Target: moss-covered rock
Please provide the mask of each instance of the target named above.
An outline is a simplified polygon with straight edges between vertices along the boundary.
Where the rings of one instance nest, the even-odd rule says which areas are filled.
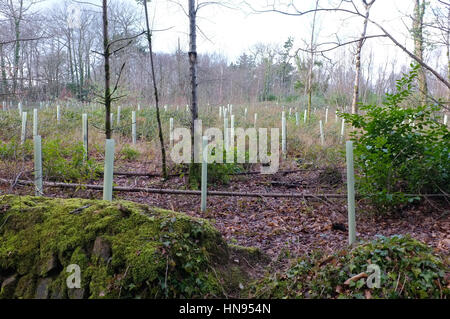
[[[52,199],[41,197],[22,197],[6,195],[0,197],[0,275],[4,288],[0,292],[0,298],[82,298],[210,298],[226,296],[223,279],[228,271],[229,251],[220,234],[205,220],[192,218],[187,215],[125,201],[112,202],[77,199]],[[66,271],[70,264],[79,265],[81,272],[81,288],[68,289],[66,281],[71,274]]]
[[[54,199],[39,197],[0,195],[0,298],[58,298],[205,298],[226,297],[277,298],[449,298],[450,292],[448,256],[436,256],[430,247],[409,237],[381,237],[371,242],[361,243],[351,249],[346,249],[329,256],[317,253],[293,260],[286,271],[277,271],[267,266],[271,260],[258,249],[226,244],[219,233],[205,220],[188,217],[187,215],[126,201],[113,202],[77,199]],[[380,288],[367,288],[368,267],[371,263],[380,267]],[[79,266],[81,278],[79,287],[67,288],[73,277],[69,271],[75,265]],[[260,277],[265,271],[267,276],[255,282],[254,277]]]
[[[352,249],[344,249],[332,255],[326,256],[318,252],[293,261],[286,271],[275,273],[268,272],[267,276],[255,283],[250,291],[250,297],[265,298],[446,298],[450,297],[449,266],[445,258],[434,254],[432,248],[408,236],[399,236],[385,237],[381,236],[370,242],[361,243]],[[369,265],[378,265],[380,272],[378,289],[375,280],[376,272],[372,269],[368,268]],[[376,284],[368,288],[368,282]]]

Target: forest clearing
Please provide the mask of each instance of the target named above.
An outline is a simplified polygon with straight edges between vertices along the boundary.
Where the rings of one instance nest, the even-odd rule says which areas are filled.
[[[175,53],[156,52],[154,47],[170,28],[157,30],[149,16],[158,5],[149,0],[126,4],[115,1],[66,2],[41,6],[33,0],[0,1],[0,52],[1,56],[0,123],[0,299],[150,299],[154,298],[223,299],[304,299],[447,299],[450,294],[450,170],[448,22],[449,3],[412,1],[410,40],[414,49],[407,48],[368,15],[378,1],[350,1],[351,5],[315,0],[302,9],[278,3],[259,9],[249,2],[215,4],[198,1],[175,2],[171,4],[183,8],[189,28],[188,51],[184,53],[178,37]],[[197,11],[217,5],[225,10],[248,10],[259,16],[269,12],[300,17],[309,14],[311,27],[302,45],[290,38],[278,47],[259,43],[232,63],[214,53],[197,54],[197,31],[207,38],[196,24]],[[321,11],[351,11],[363,21],[363,34],[336,46],[337,56],[327,58],[319,37]],[[379,66],[377,77],[373,75],[376,49],[371,45],[371,54],[361,55],[364,42],[372,38],[366,27],[368,23],[386,33],[382,36],[409,59]],[[45,16],[63,24],[49,26],[46,35],[33,34],[32,24]],[[29,28],[14,28],[14,20]],[[24,31],[12,41],[15,29]],[[436,32],[424,35],[424,26]],[[438,42],[446,34],[447,43]]]

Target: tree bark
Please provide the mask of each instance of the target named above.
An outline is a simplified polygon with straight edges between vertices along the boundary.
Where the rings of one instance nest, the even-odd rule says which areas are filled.
[[[73,83],[75,82],[74,75],[73,65],[72,56],[72,52],[71,35],[71,29],[69,29],[67,34],[68,42],[68,50],[69,66],[71,82]]]
[[[424,0],[415,0],[415,3],[413,19],[413,26],[412,31],[414,42],[414,53],[419,59],[423,61],[424,46],[423,31],[423,21],[425,10],[426,4]],[[428,89],[425,70],[422,66],[418,72],[419,92],[421,100],[421,103],[426,104],[427,100]]]
[[[0,43],[0,63],[1,73],[2,81],[1,79],[2,87],[1,93],[6,94],[8,93],[8,85],[6,75],[6,70],[4,53],[3,48],[3,44]]]
[[[198,147],[195,145],[194,132],[195,122],[198,118],[198,108],[197,101],[198,103],[197,90],[197,58],[196,35],[196,13],[195,0],[189,0],[189,16],[190,28],[189,41],[190,39],[188,57],[189,57],[190,69],[191,98],[190,100],[191,118],[191,162],[189,176],[189,183],[193,185],[198,183],[200,178],[200,166],[194,160],[195,149]]]
[[[111,139],[112,135],[111,126],[110,113],[111,115],[111,106],[110,71],[110,53],[108,33],[108,21],[107,0],[103,0],[102,2],[103,14],[102,12],[103,30],[103,45],[104,53],[103,51],[104,62],[105,82],[104,103],[106,112],[105,125],[105,129],[106,139]]]
[[[371,7],[375,1],[375,0],[368,2],[366,0],[362,0],[366,11],[361,37],[357,44],[356,48],[355,61],[355,78],[354,82],[353,95],[351,109],[352,114],[358,114],[358,108],[357,104],[359,100],[359,87],[361,72],[361,53],[363,45],[365,41],[370,10]]]
[[[18,17],[14,16],[14,28],[15,38],[14,57],[13,74],[12,93],[15,94],[17,89],[17,79],[19,66],[20,54],[20,23],[22,19],[23,1],[24,0],[20,0],[19,5]],[[11,8],[14,12],[14,10],[11,4]]]
[[[149,24],[149,20],[147,4],[147,0],[144,0],[143,2],[145,14],[147,33],[146,32],[149,48],[151,67],[152,80],[154,92],[156,111],[156,115],[158,124],[160,145],[161,145],[162,163],[162,174],[165,179],[167,179],[168,175],[167,173],[166,156],[162,127],[160,116],[159,101],[158,88],[157,88],[155,72],[154,67],[153,55],[152,42],[151,36],[152,36]]]
[[[312,79],[313,75],[314,57],[314,35],[315,31],[316,17],[317,11],[314,11],[313,18],[311,35],[310,48],[311,52],[310,53],[310,59],[308,75],[308,87],[307,85],[308,95],[307,116],[308,121],[309,123],[311,115],[312,99]],[[315,9],[317,10],[319,1],[317,0],[316,1]]]

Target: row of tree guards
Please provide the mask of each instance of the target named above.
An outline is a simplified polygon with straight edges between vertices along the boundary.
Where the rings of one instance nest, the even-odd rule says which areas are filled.
[[[353,153],[353,142],[348,140],[346,145],[347,177],[347,189],[348,211],[348,228],[349,244],[353,244],[356,238],[355,231],[356,227],[355,220],[355,201],[354,176]],[[115,143],[114,139],[107,139],[105,147],[105,156],[103,180],[103,200],[112,201],[113,195],[114,158]],[[43,196],[42,144],[42,140],[40,135],[34,134],[34,176],[35,196]],[[208,194],[207,185],[208,146],[208,136],[202,136],[202,150],[201,185],[201,211],[204,212],[207,210],[207,198]],[[83,140],[87,142],[87,116],[83,116]],[[255,194],[256,198],[262,194]]]
[[[233,135],[234,137],[235,117],[232,113],[232,105],[219,107],[219,117],[224,119],[224,144],[226,145],[227,149],[230,144],[230,139]],[[281,127],[282,131],[282,154],[286,156],[286,140],[287,136],[286,119],[286,112],[282,111]],[[18,104],[19,112],[22,116],[21,139],[21,144],[23,144],[26,138],[27,112],[22,111],[21,103]],[[83,112],[82,117],[83,142],[84,143],[86,154],[88,150],[87,134],[88,134],[87,114]],[[136,111],[132,111],[132,142],[134,146],[137,142]],[[169,134],[170,147],[173,147],[174,139],[174,118],[169,118]],[[38,115],[38,109],[33,109],[33,136],[37,135]],[[321,145],[325,145],[325,137],[323,120],[319,120],[320,141]],[[343,140],[345,131],[345,119],[342,119],[339,140],[341,144]],[[59,104],[56,107],[56,119],[58,124],[60,124],[61,114]],[[121,116],[121,106],[118,106],[117,111],[117,126],[120,126]],[[299,112],[295,112],[296,126],[299,126],[300,121]],[[326,107],[324,121],[327,125],[329,109]],[[254,113],[254,127],[257,128],[258,113]],[[307,110],[304,110],[303,120],[305,124],[307,120]],[[448,119],[447,114],[444,114],[443,121],[444,125],[446,125]],[[114,113],[110,113],[110,122],[113,123],[114,117]],[[247,108],[244,109],[244,117],[247,118]],[[338,121],[337,111],[335,111],[335,121]],[[293,114],[291,107],[289,110],[289,115]],[[163,109],[167,110],[167,105],[165,105]],[[138,111],[140,111],[140,105],[138,105]],[[228,120],[228,114],[231,116]]]
[[[231,139],[234,135],[235,123],[235,115],[231,113],[232,110],[230,105],[230,109],[225,108],[220,107],[220,116],[221,118],[223,113],[224,129],[224,144],[228,150],[231,143]],[[87,157],[88,151],[88,117],[87,113],[82,113],[82,134],[84,147]],[[281,121],[282,137],[282,154],[285,156],[287,152],[286,143],[287,137],[286,112],[282,111]],[[27,119],[28,115],[27,112],[20,111],[22,116],[21,137],[21,144],[25,143],[26,135]],[[136,111],[132,111],[132,119],[131,123],[132,127],[132,144],[135,145],[137,141],[137,128]],[[174,139],[174,118],[169,118],[169,135],[170,147],[173,147]],[[33,136],[38,135],[38,109],[34,108],[33,111]],[[319,119],[320,137],[321,146],[325,144],[325,139],[323,121]],[[340,141],[343,140],[345,129],[345,120],[342,118],[341,123]],[[119,106],[117,110],[117,126],[120,126],[121,112],[121,107]],[[57,104],[56,113],[57,123],[60,124],[60,106]],[[299,126],[299,113],[296,111],[296,126]],[[254,115],[254,127],[257,128],[257,112]],[[325,113],[325,123],[328,123],[328,107]],[[114,113],[110,113],[110,122],[113,123],[114,117]],[[226,112],[230,113],[230,126],[228,117]],[[305,109],[304,121],[306,124],[306,111]],[[338,121],[337,112],[334,120]],[[289,112],[291,115],[291,110]]]
[[[198,193],[194,191],[172,190],[142,189],[139,191],[144,191],[165,194],[180,194],[201,195],[201,211],[206,212],[208,195],[222,196],[247,196],[260,197],[264,196],[283,197],[319,197],[322,195],[304,194],[263,194],[220,192],[207,192],[207,151],[208,137],[204,136],[202,140],[203,152],[201,175],[201,191]],[[349,243],[355,242],[355,197],[354,178],[353,155],[353,145],[350,140],[346,144],[347,182],[348,217],[349,233]],[[38,110],[34,108],[33,113],[34,160],[34,180],[35,192],[37,196],[43,195],[42,160],[42,140],[40,135],[38,135]],[[106,139],[103,190],[103,199],[111,201],[113,192],[114,159],[114,149],[115,147],[113,139]],[[220,113],[224,118],[225,138],[225,146],[230,136],[234,136],[234,116],[232,113],[232,106],[222,108]],[[88,114],[82,113],[82,128],[83,142],[86,158],[88,150]],[[286,115],[284,111],[282,113],[282,150],[284,156],[286,153]],[[136,143],[136,112],[132,111],[132,125],[133,143]],[[22,143],[25,139],[27,112],[22,112]],[[173,128],[174,130],[173,117],[170,120],[171,144],[173,144]],[[322,121],[319,121],[321,137],[321,143],[324,144],[323,126]],[[60,108],[57,106],[57,120],[60,120]],[[124,191],[134,191],[132,190],[118,187],[114,189]],[[227,113],[230,113],[231,127],[228,127],[228,118]],[[342,122],[341,139],[344,135],[344,122]],[[343,197],[330,194],[325,194],[326,197]],[[256,125],[257,113],[255,115],[255,127]],[[230,129],[231,134],[227,134]],[[443,121],[446,122],[445,116]]]

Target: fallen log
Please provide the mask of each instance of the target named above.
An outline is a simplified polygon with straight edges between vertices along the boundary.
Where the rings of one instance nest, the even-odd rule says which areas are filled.
[[[298,193],[261,193],[239,192],[215,191],[208,191],[207,194],[211,196],[224,196],[247,197],[263,197],[286,198],[346,198],[347,194],[320,194]],[[125,192],[140,192],[161,194],[190,195],[200,196],[202,191],[190,190],[162,189],[154,188],[132,187],[114,186],[112,191]],[[103,191],[103,185],[82,184],[72,183],[48,182],[44,182],[43,186],[47,187],[70,188],[82,188]],[[15,184],[28,185],[34,185],[34,181],[18,180]],[[0,182],[10,184],[13,180],[0,179]]]

